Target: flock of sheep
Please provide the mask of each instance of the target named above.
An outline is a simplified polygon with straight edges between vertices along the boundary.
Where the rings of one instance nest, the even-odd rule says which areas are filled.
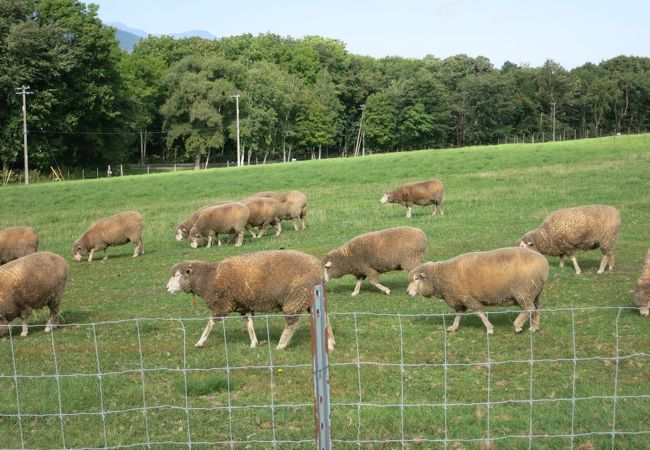
[[[246,323],[252,348],[258,345],[252,318],[255,312],[281,312],[285,317],[285,326],[276,348],[283,349],[289,344],[298,326],[299,315],[310,308],[313,286],[349,274],[356,276],[356,284],[352,296],[358,295],[364,279],[387,295],[391,291],[379,283],[379,275],[394,270],[409,270],[407,294],[442,298],[457,314],[448,331],[457,331],[463,313],[468,310],[477,314],[490,334],[494,328],[483,311],[486,306],[518,305],[522,310],[514,322],[515,331],[520,333],[530,314],[530,331],[537,331],[540,323],[540,297],[548,275],[549,265],[544,255],[559,256],[562,267],[566,255],[572,262],[577,275],[581,272],[575,256],[578,250],[601,249],[603,254],[598,273],[614,269],[614,251],[621,223],[618,211],[612,206],[590,205],[558,210],[548,215],[540,227],[524,235],[514,247],[463,254],[445,261],[421,263],[427,248],[427,237],[421,229],[404,226],[362,234],[330,252],[321,260],[309,254],[292,250],[263,251],[236,256],[212,263],[196,260],[184,261],[173,266],[167,288],[170,293],[182,291],[203,297],[211,313],[210,320],[196,346],[203,346],[217,320],[233,312],[241,313]],[[68,276],[68,264],[62,257],[50,252],[38,252],[38,234],[32,227],[15,227],[0,230],[0,336],[6,333],[10,322],[16,318],[22,319],[22,337],[28,334],[26,320],[33,310],[48,306],[50,312],[45,333],[57,325],[59,305]],[[235,246],[241,246],[246,230],[255,238],[261,238],[271,226],[277,235],[282,233],[282,220],[292,220],[296,231],[304,229],[308,207],[305,195],[297,190],[282,193],[262,192],[241,201],[222,201],[197,210],[176,229],[176,240],[188,239],[191,247],[221,245],[220,234],[234,234]],[[72,245],[72,256],[77,262],[86,257],[90,263],[96,251],[103,251],[107,260],[106,248],[131,242],[135,245],[133,258],[144,254],[142,236],[144,225],[142,214],[130,211],[95,221]],[[406,184],[383,195],[380,203],[399,203],[407,208],[406,218],[411,217],[412,205],[433,205],[433,214],[443,214],[443,184],[436,179]],[[650,313],[650,250],[648,250],[643,268],[634,293],[635,303],[645,317]],[[329,325],[328,348],[334,350],[334,336]]]

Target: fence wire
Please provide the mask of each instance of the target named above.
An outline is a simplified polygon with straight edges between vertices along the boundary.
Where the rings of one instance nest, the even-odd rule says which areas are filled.
[[[360,312],[329,314],[338,345],[329,360],[332,441],[335,448],[404,447],[442,448],[467,445],[491,448],[502,443],[521,449],[548,445],[572,449],[591,441],[597,448],[641,448],[650,438],[647,416],[650,411],[650,363],[648,323],[635,308],[615,307],[544,309],[540,332],[515,334],[511,323],[518,310],[488,312],[496,333],[488,336],[478,318],[468,313],[455,334],[446,330],[454,314],[383,314]],[[239,317],[226,317],[221,323],[221,333],[214,333],[202,350],[192,347],[206,319],[148,318],[64,325],[47,336],[40,325],[31,325],[29,337],[19,338],[16,325],[0,343],[0,448],[110,449],[115,448],[314,448],[314,416],[311,348],[306,317],[288,348],[282,351],[274,349],[284,324],[281,315],[256,316],[255,324],[267,341],[250,350],[246,328]]]

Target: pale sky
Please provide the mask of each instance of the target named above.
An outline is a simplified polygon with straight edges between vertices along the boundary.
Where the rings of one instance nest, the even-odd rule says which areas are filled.
[[[422,58],[428,54],[441,58],[463,53],[473,57],[486,56],[498,68],[506,61],[538,67],[551,58],[569,70],[590,61],[596,63],[619,55],[650,56],[650,0],[489,0],[293,0],[93,0],[100,6],[99,16],[103,22],[117,22],[155,34],[168,34],[198,29],[208,31],[219,38],[247,33],[256,34],[269,32],[298,39],[306,35],[317,35],[342,40],[350,53],[376,57],[395,56]]]

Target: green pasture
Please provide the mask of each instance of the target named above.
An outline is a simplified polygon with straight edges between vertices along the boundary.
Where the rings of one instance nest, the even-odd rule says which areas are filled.
[[[443,301],[408,297],[406,272],[386,273],[380,280],[393,291],[388,297],[364,282],[359,297],[350,297],[355,282],[351,275],[328,283],[327,299],[337,346],[329,358],[334,448],[391,448],[438,448],[494,448],[648,448],[650,402],[650,322],[632,308],[632,293],[650,242],[650,136],[638,135],[565,142],[432,150],[338,159],[16,186],[0,188],[0,228],[26,224],[40,231],[40,249],[60,253],[69,261],[70,275],[61,306],[61,326],[51,335],[43,332],[48,310],[37,311],[30,319],[30,336],[19,338],[20,322],[15,321],[11,338],[0,339],[0,448],[190,448],[216,448],[234,440],[233,448],[311,448],[314,429],[309,321],[306,317],[287,350],[275,350],[283,325],[282,317],[258,315],[254,321],[262,346],[251,350],[244,322],[235,315],[216,325],[203,350],[193,348],[207,321],[208,311],[200,298],[165,292],[171,265],[186,259],[218,260],[235,254],[291,247],[320,257],[360,233],[407,224],[422,228],[428,236],[427,260],[442,260],[461,253],[510,246],[557,208],[598,203],[617,206],[623,219],[614,272],[597,276],[600,251],[577,254],[584,275],[576,276],[570,264],[561,269],[554,257],[542,299],[543,312],[540,332],[515,334],[512,323],[517,313],[490,310],[496,333],[488,338],[478,317],[464,316],[457,334],[445,333],[454,313]],[[175,226],[199,207],[220,199],[241,199],[257,191],[299,189],[309,197],[308,229],[297,233],[287,221],[281,236],[244,240],[244,245],[194,249],[174,240]],[[78,263],[70,258],[71,243],[95,220],[124,210],[140,210],[145,216],[144,257],[132,258],[133,245],[109,249],[110,260]],[[405,182],[437,177],[445,183],[445,216],[431,216],[431,207],[416,207],[410,220],[401,206],[379,204],[383,192]]]

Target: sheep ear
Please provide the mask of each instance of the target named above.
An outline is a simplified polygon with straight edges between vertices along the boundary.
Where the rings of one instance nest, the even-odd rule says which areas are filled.
[[[331,261],[328,261],[325,265],[324,267],[328,268],[331,267],[332,264]]]
[[[422,280],[424,280],[428,277],[427,276],[425,272],[421,272],[418,274],[418,278]]]

